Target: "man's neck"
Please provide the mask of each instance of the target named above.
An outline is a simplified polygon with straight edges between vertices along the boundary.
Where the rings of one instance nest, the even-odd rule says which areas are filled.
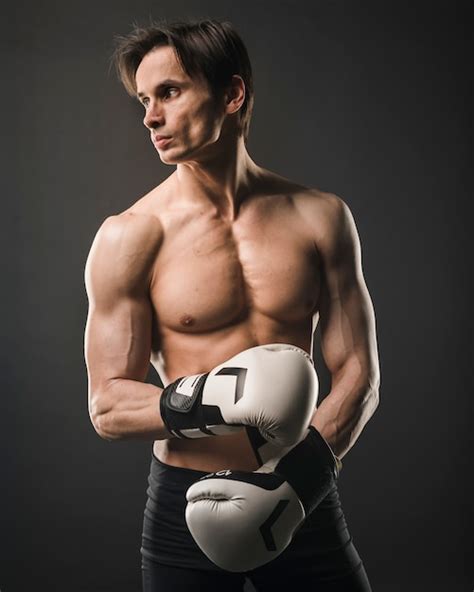
[[[257,179],[262,173],[262,169],[253,162],[248,153],[242,135],[231,140],[217,143],[215,154],[205,160],[193,161],[178,164],[175,175],[175,179],[180,194],[188,198],[192,196],[192,202],[213,205],[223,218],[233,220],[237,215],[240,204],[256,184]]]

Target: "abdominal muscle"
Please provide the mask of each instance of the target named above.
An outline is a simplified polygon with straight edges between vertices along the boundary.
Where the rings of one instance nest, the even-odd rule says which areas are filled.
[[[257,469],[258,465],[244,429],[240,432],[224,436],[210,436],[192,440],[174,439],[155,441],[153,451],[160,461],[169,465],[208,472],[212,472],[224,469],[229,469],[247,471],[253,471]]]

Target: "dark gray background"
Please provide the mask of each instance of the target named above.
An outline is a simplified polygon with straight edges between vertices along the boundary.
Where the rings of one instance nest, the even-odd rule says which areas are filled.
[[[469,405],[471,395],[469,287],[472,268],[467,259],[472,197],[469,172],[471,154],[468,37],[473,22],[460,1],[440,4],[334,1],[305,2],[160,1],[61,2],[22,0],[4,10],[1,40],[3,137],[2,212],[3,306],[1,428],[2,458],[0,588],[4,592],[40,589],[78,591],[139,591],[140,533],[151,447],[149,442],[106,443],[97,436],[88,420],[86,372],[83,357],[83,334],[87,308],[83,279],[84,264],[95,233],[105,216],[120,212],[173,171],[160,163],[141,123],[141,110],[124,92],[108,67],[114,35],[128,32],[133,21],[146,22],[148,16],[173,18],[208,17],[232,20],[248,47],[255,73],[256,101],[248,149],[256,162],[301,183],[337,193],[350,205],[360,232],[366,280],[375,305],[382,373],[381,406],[346,459],[340,482],[341,497],[354,540],[377,592],[470,590],[471,535],[469,474],[471,449]],[[325,395],[329,387],[327,375],[316,350]]]

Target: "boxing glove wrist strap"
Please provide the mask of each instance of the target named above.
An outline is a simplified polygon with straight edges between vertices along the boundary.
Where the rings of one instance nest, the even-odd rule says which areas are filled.
[[[218,407],[202,405],[202,396],[204,385],[209,373],[179,378],[164,389],[160,399],[160,412],[164,423],[169,432],[180,438],[192,437],[192,432],[199,432],[198,436],[207,435],[214,435],[207,426],[225,423]]]
[[[211,473],[202,477],[200,481],[219,478],[225,479],[231,478],[269,490],[277,489],[286,481],[292,488],[300,500],[304,509],[305,514],[307,517],[327,495],[335,483],[338,476],[338,470],[335,456],[327,443],[321,435],[314,427],[310,426],[306,437],[279,459],[272,459],[256,471],[252,473],[240,471],[226,470]]]
[[[279,461],[275,468],[275,473],[283,475],[293,488],[302,502],[307,516],[329,492],[338,477],[337,461],[332,451],[327,443],[316,428],[310,425],[307,437],[303,440]]]

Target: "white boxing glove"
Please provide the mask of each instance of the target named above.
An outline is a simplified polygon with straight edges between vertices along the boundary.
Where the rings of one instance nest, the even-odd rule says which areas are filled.
[[[293,345],[277,343],[253,347],[243,351],[207,373],[179,378],[164,389],[160,401],[160,412],[167,430],[177,437],[188,438],[227,434],[240,430],[242,426],[256,426],[264,438],[280,446],[290,446],[301,439],[311,420],[316,407],[318,394],[318,378],[310,356],[303,350]]]
[[[225,570],[233,572],[245,572],[261,566],[278,557],[290,543],[295,533],[306,517],[324,498],[335,483],[341,465],[324,439],[314,427],[310,426],[306,437],[295,446],[284,449],[279,457],[272,458],[255,472],[224,470],[204,476],[187,490],[186,522],[194,539],[205,555],[215,564]]]

